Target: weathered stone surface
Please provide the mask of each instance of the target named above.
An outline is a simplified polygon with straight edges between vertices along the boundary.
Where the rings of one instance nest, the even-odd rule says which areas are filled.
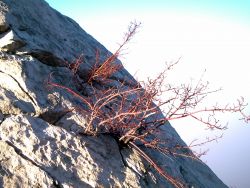
[[[53,126],[49,124],[41,119],[32,117],[27,115],[18,115],[6,118],[0,127],[0,136],[2,140],[8,143],[8,146],[17,151],[15,155],[30,163],[44,173],[49,175],[56,182],[63,187],[113,187],[118,186],[135,187],[139,187],[138,176],[134,173],[132,173],[130,169],[125,167],[122,161],[118,146],[113,138],[105,136],[97,138],[91,137],[79,137],[72,133],[70,133],[61,128]],[[21,171],[16,171],[21,177],[25,175],[26,171],[23,172]],[[5,152],[1,150],[1,154],[5,156]],[[7,165],[4,167],[10,171]]]
[[[59,93],[49,91],[50,88],[48,88],[46,82],[50,73],[54,71],[59,74],[65,74],[64,78],[67,79],[67,75],[70,75],[70,71],[65,68],[60,68],[51,67],[47,66],[40,62],[30,56],[23,56],[9,55],[2,52],[0,55],[0,86],[1,94],[0,92],[1,109],[3,114],[12,114],[27,113],[39,116],[47,112],[53,113],[51,109],[54,109],[54,113],[59,112],[65,111],[66,108],[70,106],[70,102],[66,99],[68,95],[59,96]],[[47,113],[48,116],[52,114]],[[66,97],[64,101],[64,97]]]
[[[0,3],[0,8],[1,6],[0,13],[0,34],[4,33],[5,32],[9,29],[9,25],[6,20],[6,16],[5,15],[8,10],[8,8],[1,0]]]
[[[4,141],[0,141],[0,163],[1,161],[0,168],[0,187],[40,187],[44,188],[49,187],[55,187],[53,184],[53,179],[50,177],[42,170],[31,162],[24,158],[18,153],[19,151],[14,148],[9,144]]]
[[[50,74],[57,82],[74,88],[74,78],[72,73],[69,69],[66,61],[71,62],[81,54],[85,57],[84,62],[81,66],[78,73],[80,82],[95,61],[96,49],[100,50],[102,60],[110,53],[99,43],[82,29],[71,19],[50,8],[48,4],[42,0],[0,0],[0,7],[0,145],[0,187],[140,187],[172,187],[172,185],[162,177],[139,156],[135,150],[120,146],[113,137],[106,135],[92,137],[81,134],[85,125],[85,119],[84,114],[74,112],[74,107],[85,107],[79,100],[61,89],[48,87],[47,81]],[[175,178],[185,183],[187,187],[202,187],[206,188],[215,187],[226,187],[206,165],[200,161],[187,158],[162,155],[155,151],[141,147],[154,161]],[[183,145],[184,143],[169,123],[159,128],[160,138],[166,141],[169,146],[177,143]],[[134,78],[122,67],[109,83],[118,85],[125,81],[135,83]],[[92,95],[87,86],[83,89],[86,95]],[[116,63],[121,63],[118,59]]]

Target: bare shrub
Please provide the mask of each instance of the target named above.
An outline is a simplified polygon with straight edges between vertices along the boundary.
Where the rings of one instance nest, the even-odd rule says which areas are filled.
[[[75,111],[82,114],[86,119],[85,130],[84,134],[92,135],[109,134],[113,136],[122,143],[136,150],[140,156],[144,158],[154,169],[168,181],[176,187],[185,187],[184,183],[172,177],[169,173],[165,171],[148,155],[141,149],[140,145],[147,147],[167,155],[173,155],[191,158],[197,160],[199,159],[190,150],[192,147],[210,142],[219,138],[210,139],[202,143],[193,143],[188,146],[175,145],[174,147],[168,148],[164,142],[158,135],[159,127],[165,125],[167,122],[182,118],[190,117],[204,125],[209,129],[224,130],[226,127],[220,124],[216,116],[217,113],[240,113],[246,121],[249,120],[249,116],[245,115],[243,111],[246,105],[241,97],[235,104],[223,106],[216,105],[209,107],[200,108],[200,103],[210,94],[220,90],[209,90],[207,81],[204,83],[201,78],[196,85],[188,84],[183,84],[176,86],[167,82],[168,73],[178,62],[167,65],[165,70],[158,74],[156,78],[141,82],[132,87],[128,86],[124,83],[117,85],[97,89],[92,84],[93,81],[104,81],[121,68],[123,68],[114,63],[116,59],[120,54],[123,47],[129,42],[136,32],[136,29],[140,26],[134,22],[129,28],[128,33],[126,33],[124,41],[115,53],[109,57],[99,66],[99,54],[96,55],[96,63],[91,71],[86,83],[92,88],[92,92],[91,96],[85,96],[71,88],[65,86],[52,81],[53,74],[49,75],[48,83],[51,87],[60,88],[71,94],[82,101],[86,107],[76,107]],[[79,63],[71,69],[76,73]],[[168,96],[164,99],[162,96]]]
[[[94,66],[89,74],[87,81],[89,83],[90,83],[95,80],[100,80],[104,81],[105,80],[111,76],[116,72],[122,68],[122,65],[117,63],[116,60],[121,54],[121,53],[123,49],[130,41],[136,33],[137,29],[140,27],[140,23],[135,22],[131,22],[130,27],[129,25],[128,31],[125,35],[123,42],[121,43],[115,53],[108,57],[104,62],[100,63],[99,60],[99,54],[100,56],[98,49],[96,52],[96,61],[94,65]]]

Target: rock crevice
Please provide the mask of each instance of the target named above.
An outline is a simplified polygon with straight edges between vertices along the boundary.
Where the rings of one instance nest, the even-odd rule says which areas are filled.
[[[18,86],[27,96],[33,104],[35,106],[37,106],[35,99],[32,99],[34,98],[30,95],[29,95],[28,91],[26,91],[15,77],[11,75],[0,70],[0,74],[1,73],[5,74],[12,78],[14,82],[16,82]]]

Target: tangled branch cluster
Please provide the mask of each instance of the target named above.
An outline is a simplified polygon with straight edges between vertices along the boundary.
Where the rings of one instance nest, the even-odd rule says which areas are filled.
[[[150,164],[165,178],[176,187],[184,187],[183,183],[177,180],[164,170],[140,148],[140,145],[156,150],[167,155],[177,155],[197,159],[197,157],[190,152],[186,153],[181,152],[182,150],[200,144],[195,144],[188,146],[177,146],[173,148],[168,148],[163,144],[161,139],[157,137],[158,128],[167,122],[186,117],[190,117],[200,122],[205,125],[210,129],[215,129],[224,130],[225,128],[216,118],[217,112],[229,112],[233,113],[240,112],[246,120],[247,116],[243,114],[243,110],[246,105],[243,98],[239,99],[236,104],[221,107],[217,105],[211,107],[199,108],[199,104],[210,94],[219,90],[208,91],[208,83],[203,83],[201,79],[196,85],[186,84],[175,86],[167,82],[168,71],[171,71],[173,67],[177,62],[167,65],[165,70],[158,74],[158,76],[145,82],[141,82],[133,86],[127,86],[125,82],[118,85],[111,86],[98,89],[94,87],[93,82],[103,82],[113,75],[123,67],[115,63],[123,48],[131,39],[140,25],[133,22],[125,36],[123,42],[115,53],[109,57],[100,65],[99,54],[97,51],[95,64],[84,83],[92,87],[92,92],[91,96],[84,96],[79,92],[53,81],[53,74],[49,75],[48,84],[53,87],[60,88],[71,94],[82,101],[86,107],[76,107],[75,110],[84,115],[86,119],[85,130],[84,134],[93,135],[97,135],[107,133],[112,135],[117,138],[120,142],[136,150],[140,156],[144,158]],[[75,62],[74,66],[69,67],[76,76],[77,69],[84,61],[80,60]],[[164,109],[163,112],[165,116],[164,118],[160,109]],[[212,142],[215,139],[211,139],[206,142]],[[167,96],[167,98],[162,98],[162,96]]]

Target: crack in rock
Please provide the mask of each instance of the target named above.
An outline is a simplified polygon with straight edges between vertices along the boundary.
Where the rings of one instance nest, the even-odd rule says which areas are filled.
[[[21,90],[25,93],[35,106],[37,106],[36,102],[33,98],[21,85],[16,78],[11,75],[0,70],[0,72],[7,75],[13,79],[17,84]]]
[[[3,122],[5,117],[4,118],[4,114],[2,114],[1,110],[0,113],[0,127]]]
[[[35,162],[27,156],[23,154],[21,150],[12,143],[10,141],[6,140],[5,139],[5,143],[6,143],[11,147],[13,148],[17,155],[18,155],[25,160],[26,160],[32,163],[32,164],[40,169],[46,173],[53,181],[53,185],[58,188],[63,188],[63,187],[59,180],[56,179],[50,172],[46,171],[47,170]],[[0,139],[1,141],[1,137]]]
[[[119,145],[119,144],[118,142],[119,153],[121,157],[124,167],[126,167],[130,168],[127,164],[125,159],[121,151],[122,150]]]
[[[129,168],[129,169],[139,175],[140,177],[145,178],[145,177],[140,170],[136,169],[138,168],[132,164],[128,164],[130,163],[125,159],[127,157],[123,155],[122,150],[120,143],[119,144],[117,140],[117,142],[118,146],[120,155],[124,166],[125,167]]]
[[[58,122],[65,116],[70,112],[73,111],[69,109],[69,110],[56,111],[50,110],[40,114],[38,117],[39,118],[40,118],[48,123],[52,125],[55,125],[56,127],[57,122]]]
[[[49,66],[56,67],[65,67],[66,65],[65,61],[64,61],[56,56],[52,53],[47,51],[39,50],[34,50],[31,52],[27,53],[27,55],[30,55],[38,60],[42,63]]]

